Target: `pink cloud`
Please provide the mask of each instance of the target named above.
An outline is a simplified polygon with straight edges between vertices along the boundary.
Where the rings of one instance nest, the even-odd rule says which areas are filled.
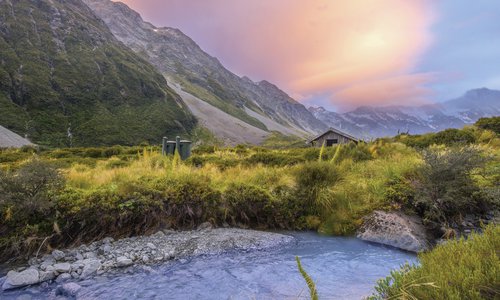
[[[275,83],[293,95],[300,95],[305,99],[314,94],[332,94],[331,103],[343,107],[352,107],[365,104],[384,104],[412,102],[424,99],[428,91],[424,85],[434,79],[431,75],[414,73],[421,57],[432,42],[430,28],[434,20],[434,13],[430,2],[423,0],[358,0],[342,1],[320,0],[235,0],[126,0],[127,4],[141,12],[145,18],[156,24],[181,28],[211,54],[218,57],[231,71],[257,79],[266,79]]]

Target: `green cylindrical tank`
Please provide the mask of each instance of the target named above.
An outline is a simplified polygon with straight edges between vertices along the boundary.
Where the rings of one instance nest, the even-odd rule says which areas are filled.
[[[192,142],[187,140],[183,140],[178,136],[177,136],[175,141],[170,141],[165,137],[163,138],[162,143],[162,154],[165,155],[174,155],[175,151],[179,151],[179,154],[182,160],[185,160],[190,157],[191,153],[191,148]]]
[[[165,155],[174,155],[175,151],[176,143],[173,141],[167,141],[166,146],[166,150]]]
[[[179,152],[182,160],[185,160],[189,158],[191,154],[191,148],[192,142],[187,140],[182,140],[181,139],[180,144]]]
[[[163,137],[162,142],[162,155],[167,155],[167,144],[168,140],[167,137]]]

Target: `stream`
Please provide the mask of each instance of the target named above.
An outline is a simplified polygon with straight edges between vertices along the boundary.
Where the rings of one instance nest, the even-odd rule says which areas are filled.
[[[266,250],[242,252],[233,251],[220,255],[199,256],[194,258],[177,260],[145,270],[97,277],[79,283],[82,287],[76,299],[254,299],[309,299],[309,291],[297,268],[294,256],[300,256],[303,267],[316,283],[320,299],[360,299],[370,295],[377,280],[388,275],[391,269],[395,269],[406,262],[417,262],[414,254],[383,246],[367,243],[355,238],[329,237],[310,232],[293,233],[285,233],[295,236],[295,241],[283,247]],[[56,283],[45,287],[31,287],[0,294],[0,299],[62,299],[55,296]]]

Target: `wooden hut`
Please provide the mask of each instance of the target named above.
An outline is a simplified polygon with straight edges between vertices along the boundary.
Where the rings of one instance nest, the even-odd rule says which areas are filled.
[[[334,128],[330,128],[330,129],[318,136],[309,141],[308,144],[315,147],[322,147],[323,144],[328,147],[333,146],[339,144],[347,144],[353,142],[357,144],[360,140],[353,136]]]

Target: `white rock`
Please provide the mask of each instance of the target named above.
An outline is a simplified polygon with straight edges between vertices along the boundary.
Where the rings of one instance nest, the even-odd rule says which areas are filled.
[[[11,271],[7,273],[6,279],[2,286],[2,290],[7,290],[17,288],[34,284],[39,283],[39,274],[38,270],[34,269],[27,269],[21,272]]]
[[[147,243],[146,246],[151,249],[154,250],[158,248],[152,243]]]
[[[357,237],[363,240],[387,245],[413,252],[420,252],[429,249],[430,244],[425,227],[421,224],[421,220],[416,217],[411,217],[398,212],[390,212],[376,211],[367,217],[366,217],[362,226],[357,233]]]
[[[133,264],[133,261],[130,259],[124,256],[121,256],[116,259],[117,265],[119,267],[125,267],[129,266]]]
[[[71,264],[69,263],[58,263],[54,265],[54,267],[55,271],[61,273],[69,273],[71,270]]]
[[[99,260],[95,259],[86,259],[81,262],[85,265],[84,266],[81,274],[81,278],[85,278],[94,274],[98,271],[101,266],[101,262]]]

